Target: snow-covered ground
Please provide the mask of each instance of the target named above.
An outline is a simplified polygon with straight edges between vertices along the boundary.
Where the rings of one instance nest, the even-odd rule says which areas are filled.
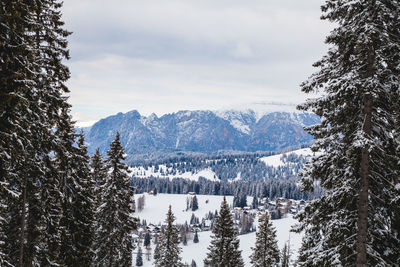
[[[169,205],[171,205],[174,214],[176,218],[176,222],[182,224],[190,220],[193,211],[186,211],[186,201],[187,195],[167,194],[159,194],[156,196],[145,194],[145,205],[144,210],[135,214],[142,220],[146,218],[147,224],[152,223],[156,224],[164,222]],[[184,262],[191,263],[192,259],[196,261],[197,266],[203,266],[203,260],[206,256],[211,239],[211,231],[198,232],[200,242],[196,244],[189,240],[187,246],[182,246],[182,251],[181,256]],[[273,224],[277,231],[278,246],[281,250],[285,243],[290,239],[291,249],[293,253],[292,259],[297,258],[297,251],[300,246],[302,235],[288,232],[293,224],[297,221],[290,216],[279,220],[272,220]],[[197,217],[202,218],[210,211],[219,210],[223,196],[197,195],[199,205],[199,209],[194,212]],[[250,266],[250,262],[249,257],[252,251],[251,248],[255,243],[255,232],[248,234],[239,236],[240,242],[240,248],[242,251],[242,256],[245,262],[245,266]],[[147,261],[146,256],[143,254],[143,262],[145,267],[153,266],[153,259],[151,255],[151,261]],[[233,196],[227,196],[228,203],[231,204],[233,200]],[[251,197],[248,197],[248,203],[251,203]],[[136,195],[137,199],[140,195]],[[154,249],[154,244],[151,245]],[[258,221],[256,217],[256,223]],[[134,260],[135,263],[135,255]]]
[[[302,149],[301,149],[284,153],[271,156],[263,157],[259,159],[265,163],[265,164],[276,168],[280,166],[283,166],[288,163],[286,163],[281,160],[281,158],[284,154],[288,155],[293,153],[300,156],[300,155],[305,156],[311,156],[314,154],[313,153],[310,148],[304,148]]]
[[[143,167],[142,166],[130,168],[131,172],[131,176],[132,175],[139,178],[155,177],[160,178],[170,178],[168,179],[177,178],[182,178],[197,181],[198,181],[200,176],[206,179],[218,181],[219,179],[215,173],[210,169],[204,169],[194,173],[190,172],[178,173],[174,175],[172,174],[164,174],[167,172],[167,168],[165,164],[160,164],[158,170],[155,170],[155,166],[148,167],[147,170]],[[172,168],[168,169],[172,170]]]

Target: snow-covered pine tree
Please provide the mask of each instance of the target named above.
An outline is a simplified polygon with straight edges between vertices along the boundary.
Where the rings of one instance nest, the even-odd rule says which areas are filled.
[[[72,205],[76,228],[72,235],[73,237],[75,250],[74,255],[76,259],[73,266],[91,266],[94,260],[93,246],[95,237],[95,231],[94,227],[95,217],[94,183],[90,171],[90,160],[87,152],[87,148],[85,144],[83,132],[80,132],[77,144],[77,153],[74,160],[76,172],[76,181],[78,185],[77,189],[73,198],[74,200]]]
[[[155,246],[153,258],[156,260],[160,258],[160,250],[159,245],[160,244],[156,243],[156,246]]]
[[[29,8],[22,1],[14,1],[10,2],[2,1],[0,4],[0,15],[1,19],[0,28],[0,68],[0,183],[0,266],[17,263],[13,260],[19,257],[11,257],[10,250],[10,244],[7,239],[19,240],[17,234],[21,231],[16,231],[14,236],[10,238],[9,225],[12,219],[10,212],[19,208],[17,207],[21,194],[22,185],[20,175],[18,175],[18,169],[20,169],[25,157],[25,147],[29,141],[28,133],[27,129],[28,125],[25,114],[28,113],[29,103],[25,98],[27,92],[32,88],[33,80],[30,69],[32,64],[32,57],[30,53],[29,41],[25,40],[26,34],[26,29],[29,28],[29,23],[26,19],[29,14]],[[13,222],[19,224],[18,220]]]
[[[94,183],[95,191],[96,209],[98,208],[102,201],[102,189],[104,186],[108,175],[106,166],[102,156],[98,148],[97,148],[91,159],[91,176]]]
[[[0,222],[0,232],[4,229],[2,225],[6,224],[9,230],[1,236],[7,239],[6,246],[10,249],[7,253],[8,263],[15,265],[24,265],[39,264],[41,257],[46,258],[49,239],[45,238],[46,232],[42,231],[42,227],[49,227],[44,219],[53,218],[53,226],[57,227],[59,212],[58,204],[51,201],[43,201],[43,196],[55,195],[54,185],[58,182],[46,180],[54,174],[53,162],[49,159],[57,145],[53,130],[57,125],[57,119],[60,109],[68,104],[62,94],[67,91],[64,83],[69,77],[68,69],[62,64],[62,60],[68,57],[66,47],[67,43],[65,37],[69,34],[62,30],[61,15],[58,10],[61,5],[53,1],[9,1],[1,3],[1,38],[0,42],[1,64],[1,101],[0,120],[0,163],[1,179],[6,179],[0,182],[0,206],[5,208],[3,195],[7,197],[7,207],[10,209],[0,213],[7,218]],[[0,239],[0,255],[3,254],[1,248],[4,243]],[[41,15],[58,13],[56,17]],[[57,240],[57,234],[53,235]]]
[[[167,213],[167,217],[165,221],[167,225],[166,226],[158,241],[157,247],[159,251],[157,257],[158,257],[155,261],[155,267],[161,267],[167,266],[174,267],[183,266],[180,255],[181,249],[179,246],[180,242],[179,237],[179,232],[177,228],[174,224],[175,217],[172,212],[171,206],[170,205]],[[155,256],[156,258],[156,251]]]
[[[102,192],[102,203],[99,208],[98,217],[99,226],[98,235],[98,244],[96,262],[99,266],[132,266],[132,253],[133,247],[131,239],[132,232],[137,228],[137,224],[136,220],[133,216],[134,190],[131,186],[131,181],[128,167],[123,161],[125,158],[125,153],[120,141],[120,135],[117,133],[114,141],[110,144],[110,148],[107,152],[108,157],[106,165],[109,171],[107,179]]]
[[[272,225],[268,214],[265,214],[263,217],[262,223],[260,224],[258,232],[256,234],[256,243],[254,248],[252,247],[253,252],[250,257],[252,266],[258,267],[277,266],[280,257],[279,256],[280,253],[278,247],[276,237],[276,231]]]
[[[215,219],[212,231],[213,234],[211,244],[208,248],[209,251],[205,260],[204,261],[205,266],[218,266],[223,267],[238,266],[236,267],[244,266],[243,260],[241,256],[241,252],[239,249],[239,240],[237,237],[237,232],[234,226],[232,216],[228,205],[225,196],[224,196],[219,213]]]
[[[396,1],[375,0],[371,1],[341,1],[327,0],[322,7],[322,19],[334,22],[336,27],[325,40],[331,46],[328,54],[315,64],[320,70],[312,75],[309,80],[302,84],[302,91],[306,93],[320,92],[320,96],[303,104],[299,109],[313,111],[322,118],[321,124],[313,126],[307,130],[316,138],[312,150],[322,152],[310,161],[302,173],[302,182],[305,189],[311,190],[315,181],[319,180],[326,193],[321,198],[311,203],[298,217],[301,223],[297,230],[305,230],[305,236],[299,259],[299,266],[399,266],[400,244],[399,236],[394,234],[395,209],[392,205],[399,193],[395,188],[399,178],[392,166],[399,166],[392,148],[396,146],[394,136],[396,122],[393,105],[400,88],[400,3]]]
[[[286,242],[282,250],[281,255],[281,265],[279,266],[284,267],[289,267],[290,259],[290,255],[289,248],[287,243]]]

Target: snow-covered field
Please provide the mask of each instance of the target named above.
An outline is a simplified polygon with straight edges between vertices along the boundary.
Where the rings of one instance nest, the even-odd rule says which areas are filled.
[[[162,178],[170,178],[168,179],[177,178],[182,178],[197,181],[199,180],[199,176],[209,180],[213,180],[218,181],[219,179],[215,173],[210,169],[205,169],[198,171],[194,173],[190,172],[178,173],[174,175],[172,174],[164,174],[167,172],[167,168],[165,164],[160,164],[158,170],[155,170],[155,166],[148,167],[147,170],[143,167],[142,166],[130,168],[131,172],[132,175],[139,178],[145,178],[153,176],[153,177]],[[169,168],[170,171],[173,168]]]
[[[156,196],[145,194],[145,206],[143,211],[134,214],[142,220],[144,219],[149,223],[157,224],[161,222],[164,222],[169,205],[171,205],[174,214],[176,218],[176,222],[182,224],[191,219],[192,211],[186,211],[186,201],[187,195],[167,194],[159,194]],[[184,262],[191,263],[192,259],[196,261],[197,266],[203,266],[203,260],[206,256],[211,239],[211,231],[198,232],[200,242],[196,244],[189,240],[187,246],[181,245],[182,249],[181,256]],[[273,224],[277,231],[278,246],[281,250],[285,243],[290,239],[291,249],[293,253],[292,259],[297,258],[297,251],[300,246],[302,234],[289,233],[291,226],[297,222],[291,217],[287,217],[279,220],[272,220]],[[210,211],[219,210],[223,196],[197,195],[199,205],[199,209],[194,212],[197,217],[202,218]],[[242,251],[242,256],[245,262],[245,266],[250,266],[249,257],[252,251],[251,248],[255,243],[255,232],[248,234],[239,236],[240,242],[240,248]],[[153,260],[151,256],[151,261],[147,261],[146,256],[143,254],[143,262],[145,267],[152,266]],[[233,196],[227,196],[227,201],[231,204],[233,200]],[[248,197],[248,203],[251,203],[251,197]],[[139,194],[135,196],[137,198],[142,195]],[[209,202],[206,204],[206,199]],[[151,245],[154,249],[154,244]],[[135,264],[135,255],[134,262]]]
[[[313,154],[313,152],[309,149],[311,148],[305,148],[301,149],[284,153],[271,156],[263,157],[259,159],[264,162],[266,165],[271,166],[276,168],[284,165],[288,163],[286,163],[281,160],[281,157],[285,154],[291,154],[293,153],[300,156],[300,155],[305,156],[312,156]]]

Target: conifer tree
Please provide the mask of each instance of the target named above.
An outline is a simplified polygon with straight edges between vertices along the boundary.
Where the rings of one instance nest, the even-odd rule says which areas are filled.
[[[8,249],[6,263],[14,265],[24,265],[39,264],[41,256],[47,257],[46,248],[57,242],[57,233],[51,241],[44,236],[48,233],[41,230],[48,225],[45,221],[53,217],[52,226],[57,227],[59,212],[56,201],[44,200],[42,196],[56,196],[54,186],[58,181],[47,181],[55,175],[53,162],[49,159],[57,146],[53,128],[57,126],[59,110],[68,105],[62,94],[68,91],[64,84],[69,76],[68,69],[62,64],[62,60],[68,58],[67,43],[65,38],[69,33],[62,29],[61,15],[58,10],[61,5],[55,1],[3,1],[0,5],[1,28],[0,43],[1,62],[0,85],[1,90],[0,95],[0,163],[0,207],[1,211],[0,226],[0,265],[3,260],[4,249]],[[10,230],[5,232],[6,227]]]
[[[102,202],[102,188],[104,187],[108,173],[107,174],[107,169],[105,165],[105,163],[101,154],[98,148],[97,148],[91,159],[91,176],[93,181],[95,185],[94,184],[95,191],[96,209],[99,207]]]
[[[252,265],[253,266],[259,267],[276,266],[279,261],[279,251],[276,238],[276,231],[272,225],[272,223],[269,218],[269,214],[265,214],[262,221],[256,234],[256,243],[254,248],[252,248],[253,252],[250,257]]]
[[[282,250],[281,255],[281,259],[282,259],[281,263],[281,267],[289,267],[290,259],[290,255],[289,248],[286,242]]]
[[[194,243],[198,243],[199,241],[198,235],[198,231],[196,229],[193,241]]]
[[[305,230],[305,235],[300,253],[299,266],[397,266],[400,256],[400,240],[394,229],[397,208],[393,207],[393,201],[400,193],[396,188],[399,179],[395,170],[398,166],[398,158],[393,150],[397,145],[393,135],[396,131],[396,118],[394,106],[400,85],[400,19],[400,5],[398,1],[340,1],[328,0],[322,7],[322,19],[334,22],[336,27],[325,40],[330,46],[329,53],[314,65],[320,69],[309,80],[302,84],[302,91],[306,93],[320,92],[320,96],[303,104],[299,109],[313,111],[322,118],[322,122],[307,129],[316,139],[311,150],[322,152],[308,163],[302,173],[302,182],[305,189],[312,190],[314,182],[319,180],[326,193],[318,200],[312,202],[298,217],[301,223],[297,230]]]
[[[146,247],[149,247],[151,242],[151,240],[150,233],[148,232],[146,232],[143,245]]]
[[[237,267],[244,266],[243,260],[241,256],[241,252],[239,249],[239,240],[237,237],[237,232],[233,225],[233,221],[231,213],[225,197],[224,196],[219,213],[219,214],[215,220],[212,231],[213,234],[211,244],[208,248],[209,251],[205,260],[204,261],[205,266],[218,266],[222,267],[237,266]]]
[[[98,215],[99,225],[98,243],[96,263],[101,266],[130,266],[132,263],[132,254],[133,246],[131,240],[132,231],[137,228],[137,224],[136,220],[133,216],[134,190],[131,186],[131,180],[129,174],[129,168],[123,161],[125,158],[124,150],[120,142],[119,133],[117,133],[115,139],[110,145],[110,150],[106,152],[108,156],[107,163],[107,167],[110,171],[105,184],[102,195],[103,196]]]
[[[75,251],[74,255],[76,255],[76,260],[74,264],[76,266],[91,266],[94,259],[93,246],[95,235],[94,226],[95,216],[94,183],[90,172],[89,161],[89,157],[87,154],[87,149],[84,143],[84,138],[83,133],[80,133],[77,145],[78,150],[75,161],[76,167],[75,165],[77,179],[76,180],[79,186],[76,191],[74,196],[73,211],[75,222],[77,227],[73,234]]]
[[[158,242],[157,246],[159,250],[157,257],[158,257],[155,262],[155,266],[159,267],[168,266],[174,267],[183,266],[180,255],[181,249],[179,246],[180,241],[179,238],[179,233],[177,227],[173,224],[175,219],[170,206],[167,215],[166,221],[165,221],[167,225],[164,231],[161,235]]]
[[[136,259],[136,266],[141,266],[143,265],[142,250],[140,246],[139,245]]]
[[[160,244],[156,243],[156,248],[155,246],[153,258],[156,260],[158,260],[160,257],[160,250],[159,245]]]
[[[198,206],[198,200],[196,196],[196,194],[192,199],[191,205],[192,211],[196,211],[199,207]]]

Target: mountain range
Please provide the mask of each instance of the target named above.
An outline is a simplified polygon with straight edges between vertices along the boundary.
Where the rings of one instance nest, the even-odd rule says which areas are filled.
[[[162,157],[169,157],[179,155],[191,155],[217,153],[272,151],[280,151],[292,147],[298,147],[312,142],[312,137],[303,130],[304,126],[314,125],[320,121],[319,117],[312,113],[288,112],[280,111],[261,114],[251,109],[245,110],[235,110],[213,111],[208,110],[186,111],[179,111],[158,117],[157,115],[144,116],[135,110],[125,113],[120,113],[100,120],[90,127],[85,128],[86,140],[91,154],[98,148],[104,153],[109,147],[110,142],[114,139],[117,131],[120,133],[120,137],[129,161],[148,159],[158,159]]]

